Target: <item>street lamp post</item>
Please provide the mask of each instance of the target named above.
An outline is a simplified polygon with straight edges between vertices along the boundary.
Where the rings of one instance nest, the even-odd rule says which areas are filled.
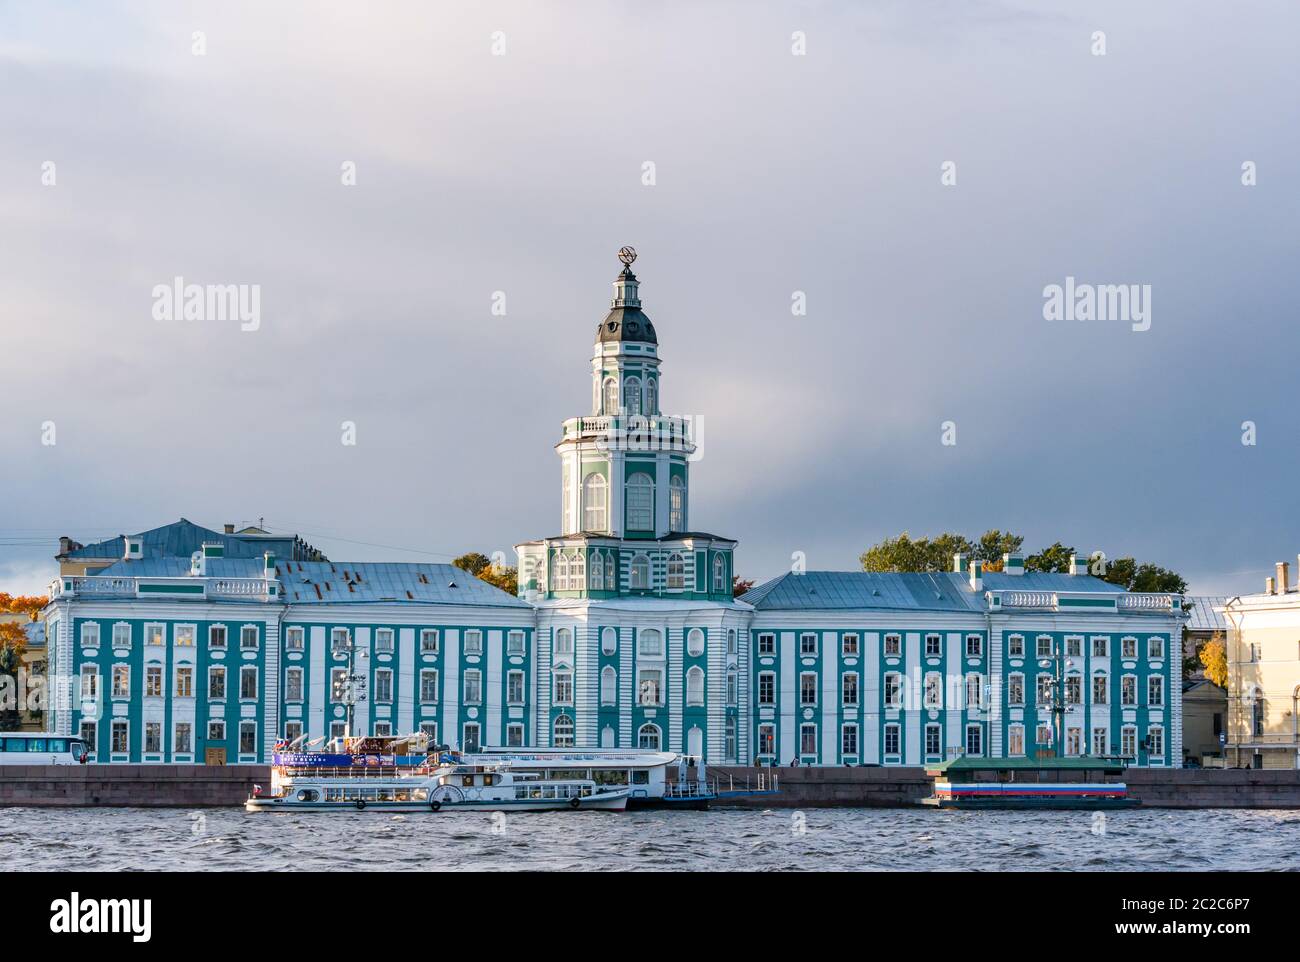
[[[349,642],[345,649],[348,656],[348,661],[345,675],[335,680],[333,686],[333,697],[336,702],[340,702],[346,707],[344,738],[352,737],[355,709],[357,703],[366,700],[366,677],[364,672],[357,672],[358,653],[362,657],[366,656],[366,651],[353,642]]]

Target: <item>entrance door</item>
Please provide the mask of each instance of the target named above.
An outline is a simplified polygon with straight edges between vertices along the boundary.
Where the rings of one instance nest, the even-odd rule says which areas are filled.
[[[702,730],[698,727],[692,727],[688,733],[687,746],[687,754],[693,756],[698,757],[702,756],[703,750],[703,735]]]
[[[209,747],[205,749],[205,765],[226,765],[226,749],[223,747]]]

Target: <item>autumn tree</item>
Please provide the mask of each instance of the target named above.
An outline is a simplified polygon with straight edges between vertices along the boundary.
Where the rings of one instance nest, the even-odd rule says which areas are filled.
[[[464,570],[478,578],[512,595],[517,593],[518,577],[516,566],[494,565],[489,557],[479,552],[470,552],[456,558],[452,562],[453,566]]]
[[[733,591],[733,598],[743,595],[754,587],[756,581],[742,579],[738,576],[733,575],[732,583]]]
[[[15,731],[20,725],[19,706],[17,702],[17,685],[18,673],[23,666],[22,656],[26,648],[27,635],[22,624],[18,622],[0,622],[0,731]]]
[[[1207,679],[1222,688],[1227,688],[1228,680],[1228,670],[1226,656],[1226,647],[1222,633],[1217,633],[1200,648],[1199,658],[1204,668]]]

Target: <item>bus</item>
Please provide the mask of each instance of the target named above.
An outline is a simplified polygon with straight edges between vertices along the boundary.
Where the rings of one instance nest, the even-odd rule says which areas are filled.
[[[85,762],[87,757],[85,745],[80,738],[33,732],[0,732],[0,765],[73,765]]]

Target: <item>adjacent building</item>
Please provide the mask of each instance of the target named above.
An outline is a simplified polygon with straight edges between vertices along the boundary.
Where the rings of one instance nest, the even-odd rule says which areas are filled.
[[[83,734],[98,761],[204,763],[265,760],[277,739],[354,733],[424,731],[467,750],[486,745],[665,748],[724,763],[916,765],[960,754],[1023,758],[1054,754],[1123,756],[1138,765],[1181,765],[1183,605],[1180,596],[1131,594],[1087,575],[1082,561],[1060,574],[1026,573],[1021,557],[1006,556],[1000,573],[959,555],[948,573],[792,572],[733,598],[736,541],[696,524],[690,494],[698,441],[692,418],[665,415],[658,333],[643,309],[631,251],[624,251],[610,310],[597,328],[591,366],[591,410],[562,424],[559,534],[518,544],[519,591],[513,597],[449,565],[334,563],[300,539],[253,530],[217,532],[186,521],[88,546],[64,539],[47,617],[56,731]],[[348,714],[348,680],[366,695]]]

